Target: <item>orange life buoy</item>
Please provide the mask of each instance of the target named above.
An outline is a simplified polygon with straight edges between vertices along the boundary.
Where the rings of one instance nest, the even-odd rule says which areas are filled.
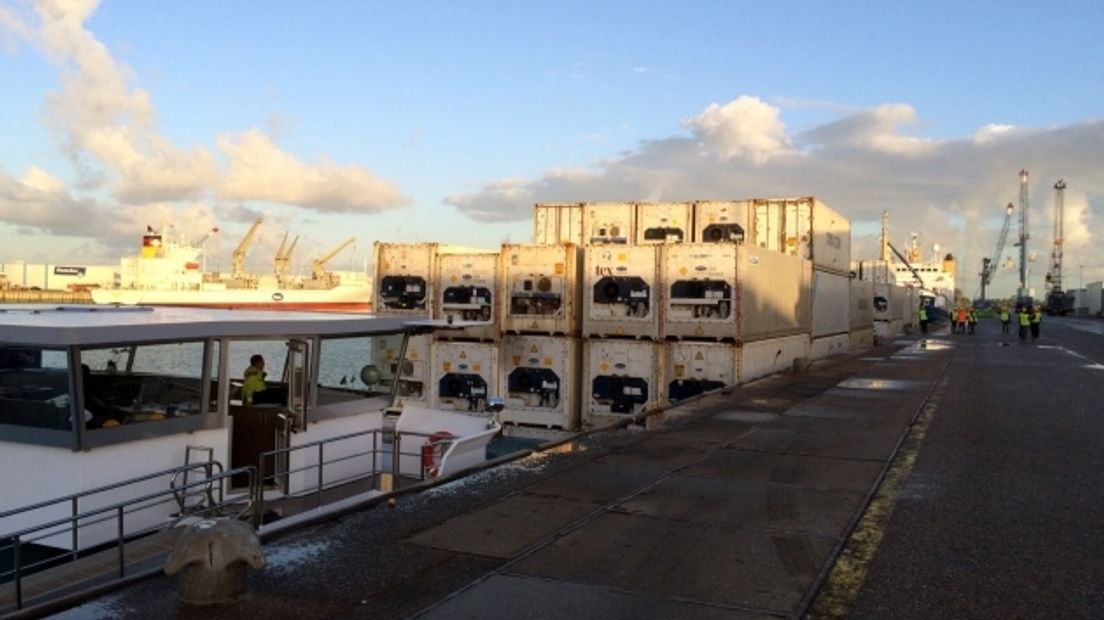
[[[445,444],[449,443],[457,437],[451,433],[446,431],[437,431],[430,435],[427,439],[421,450],[423,472],[429,477],[435,477],[438,475],[441,458],[443,456]]]

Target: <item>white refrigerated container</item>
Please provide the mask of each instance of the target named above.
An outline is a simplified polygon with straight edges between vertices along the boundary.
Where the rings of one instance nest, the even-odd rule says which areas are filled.
[[[754,243],[754,236],[752,230],[752,214],[750,201],[698,201],[693,204],[694,235],[691,240],[695,243]]]
[[[846,334],[850,328],[851,288],[850,277],[815,269],[812,275],[812,333],[813,338],[831,335]]]
[[[591,338],[585,342],[585,369],[583,375],[584,406],[583,417],[584,425],[593,427],[603,426],[614,419],[630,416],[659,407],[661,397],[664,345],[653,341]]]
[[[853,278],[850,282],[850,326],[851,331],[872,328],[874,319],[874,283]]]
[[[1098,281],[1086,284],[1085,289],[1086,308],[1089,316],[1098,316],[1104,309],[1104,282]]]
[[[403,335],[384,335],[376,339],[372,353],[373,361],[379,372],[381,386],[389,389],[398,381],[397,397],[399,401],[409,400],[429,404],[431,396],[430,383],[431,367],[431,336],[427,334],[411,336],[408,342],[405,359],[400,361]]]
[[[585,249],[584,267],[585,281],[583,288],[583,336],[618,336],[659,339],[659,319],[658,252],[656,246],[627,246],[593,245]]]
[[[584,203],[584,231],[586,244],[631,244],[634,240],[636,209],[635,203],[629,202],[598,202],[596,203]]]
[[[811,260],[817,268],[838,273],[849,273],[851,264],[851,224],[847,219],[814,197],[754,199],[752,209],[755,214],[754,228],[758,245]]]
[[[737,340],[737,246],[712,244],[673,244],[660,247],[662,322],[662,336],[670,338],[695,338],[725,340]]]
[[[783,337],[742,343],[737,347],[739,382],[743,383],[778,372],[792,370],[795,366],[795,361],[802,365],[808,361],[810,352],[810,338],[807,333]]]
[[[810,359],[815,360],[822,359],[832,355],[843,353],[850,349],[850,336],[846,331],[845,333],[820,337],[815,337],[811,340],[810,349]]]
[[[671,341],[666,343],[666,372],[663,379],[661,402],[668,404],[678,402],[706,392],[735,384],[738,380],[737,365],[737,348],[734,344],[714,342]]]
[[[874,336],[875,332],[873,326],[872,327],[851,330],[849,334],[849,345],[850,349],[860,349],[873,347],[874,341]]]
[[[503,290],[501,297],[501,320],[503,333],[578,336],[580,329],[581,278],[582,260],[580,247],[573,244],[565,244],[541,246],[504,244],[501,251]]]
[[[499,395],[498,356],[498,343],[434,341],[432,345],[431,366],[433,370],[430,380],[431,406],[439,409],[478,412],[484,412],[488,397]]]
[[[499,272],[501,265],[499,253],[479,253],[475,254],[441,254],[437,260],[437,276],[434,288],[437,298],[435,318],[458,322],[478,322],[478,326],[455,329],[440,330],[435,333],[437,340],[466,340],[493,341],[497,339],[500,328],[499,322],[500,306],[498,302],[500,293]]]
[[[375,288],[374,311],[379,314],[403,314],[433,316],[433,296],[432,291],[435,274],[435,264],[439,243],[386,243],[377,241],[374,245]]]
[[[555,245],[563,243],[571,243],[577,245],[585,244],[584,232],[583,203],[537,203],[534,207],[534,245]]]
[[[500,414],[500,420],[505,424],[521,425],[548,429],[577,430],[580,422],[581,343],[578,338],[558,336],[504,336],[500,344],[499,383],[506,406]]]
[[[678,243],[689,242],[692,236],[693,208],[691,202],[666,202],[662,203],[636,203],[636,245]]]
[[[739,303],[737,316],[739,340],[743,342],[810,333],[812,322],[811,283],[812,266],[809,261],[752,246],[738,246],[737,251],[738,288],[737,293]]]

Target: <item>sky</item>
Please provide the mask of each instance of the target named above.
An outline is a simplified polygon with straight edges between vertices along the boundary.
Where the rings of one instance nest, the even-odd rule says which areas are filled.
[[[1104,278],[1104,124],[1103,2],[955,2],[899,3],[788,1],[435,2],[289,1],[0,0],[0,260],[108,265],[133,252],[148,225],[194,241],[218,227],[207,243],[209,266],[228,268],[231,253],[255,219],[265,218],[248,260],[266,266],[286,232],[300,236],[297,258],[303,265],[353,236],[357,242],[330,262],[333,269],[364,267],[374,242],[439,242],[481,247],[530,242],[534,202],[712,200],[814,195],[853,221],[853,258],[875,258],[881,212],[889,211],[892,242],[901,247],[917,232],[926,250],[935,243],[958,258],[959,288],[974,296],[982,257],[992,255],[1007,203],[1019,203],[1019,170],[1029,171],[1031,287],[1043,292],[1053,243],[1055,181],[1064,179],[1066,288]],[[1014,293],[1019,267],[999,268],[992,289],[998,296]]]

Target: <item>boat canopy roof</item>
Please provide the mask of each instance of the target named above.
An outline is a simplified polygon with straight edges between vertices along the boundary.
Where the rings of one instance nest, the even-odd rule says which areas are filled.
[[[428,328],[426,317],[310,312],[280,312],[256,310],[226,310],[178,307],[0,305],[0,345],[32,345],[54,347],[101,345],[227,337],[246,338],[309,336],[346,336],[397,333]]]

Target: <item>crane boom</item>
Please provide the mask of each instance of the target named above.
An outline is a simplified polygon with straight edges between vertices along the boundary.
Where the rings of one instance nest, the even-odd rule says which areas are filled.
[[[980,274],[981,280],[981,290],[980,299],[983,300],[987,299],[987,288],[991,284],[992,278],[1000,262],[1010,229],[1014,205],[1010,202],[1006,208],[1005,218],[1000,232],[994,253],[993,258],[983,258],[983,266]]]
[[[246,254],[264,218],[258,218],[253,224],[242,240],[239,245],[234,251],[232,256],[234,277],[239,278],[244,277],[244,262]]]
[[[355,237],[350,237],[323,255],[313,260],[313,275],[315,279],[324,279],[326,276],[325,266],[327,262],[344,249],[351,244],[355,242]]]

